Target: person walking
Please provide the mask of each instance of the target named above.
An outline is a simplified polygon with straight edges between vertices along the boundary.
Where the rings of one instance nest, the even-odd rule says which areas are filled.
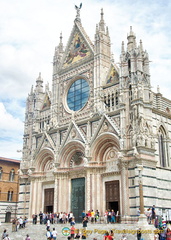
[[[2,234],[2,239],[6,239],[5,238],[7,235],[7,230],[5,228]]]
[[[51,234],[50,229],[48,229],[46,234],[47,240],[51,240]]]

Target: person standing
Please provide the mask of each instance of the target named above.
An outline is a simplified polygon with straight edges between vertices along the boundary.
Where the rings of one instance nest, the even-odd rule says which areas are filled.
[[[82,218],[83,220],[86,215],[85,210],[83,210],[82,214]]]
[[[43,213],[40,211],[39,215],[40,223],[41,225],[43,221]]]
[[[12,232],[16,232],[16,221],[17,221],[15,217],[12,221]]]
[[[72,225],[70,230],[71,236],[71,240],[73,238],[74,240],[75,234],[75,230],[76,230],[74,226],[75,225]]]
[[[171,232],[170,228],[167,228],[166,235],[166,240],[171,240]]]
[[[56,240],[57,238],[57,230],[56,232],[55,228],[53,228],[52,235],[52,239]]]
[[[83,222],[83,228],[86,230],[87,229],[87,225],[88,221],[87,217],[84,217],[82,224]]]
[[[141,228],[140,227],[137,231],[137,240],[141,240],[141,234],[142,236],[141,232]]]
[[[94,223],[95,213],[92,209],[91,214],[91,223]]]
[[[152,221],[153,226],[154,225],[156,216],[155,207],[155,205],[153,205],[152,210],[152,216],[151,214]]]

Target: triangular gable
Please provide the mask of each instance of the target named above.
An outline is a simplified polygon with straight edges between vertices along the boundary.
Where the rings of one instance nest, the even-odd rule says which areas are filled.
[[[80,24],[76,23],[75,23],[74,27],[68,42],[64,55],[62,62],[63,62],[62,64],[63,68],[68,67],[77,62],[82,61],[85,59],[86,59],[92,55],[93,49],[93,45],[85,32],[83,28]]]
[[[85,143],[87,143],[87,142],[83,134],[79,128],[73,120],[70,124],[66,135],[62,142],[61,147],[63,147],[66,143],[71,141],[74,140],[79,140]]]
[[[45,110],[50,108],[51,104],[50,98],[49,97],[47,93],[46,92],[44,99],[41,110]]]
[[[117,66],[115,66],[112,64],[107,75],[106,82],[106,84],[111,84],[119,82],[119,76],[118,71],[116,67]]]
[[[55,145],[51,137],[44,131],[44,132],[38,144],[38,145],[34,154],[34,159],[38,153],[45,147],[49,147],[55,150]]]
[[[91,145],[97,137],[103,133],[106,132],[114,133],[115,135],[119,137],[120,135],[120,131],[116,124],[114,122],[110,117],[105,114],[104,114],[101,119],[95,133],[94,134],[94,135],[91,140]]]

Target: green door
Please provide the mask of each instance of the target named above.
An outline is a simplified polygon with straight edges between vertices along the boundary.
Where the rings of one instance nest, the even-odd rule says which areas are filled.
[[[76,222],[82,222],[82,217],[81,215],[83,210],[85,210],[85,178],[79,178],[75,179],[72,179],[71,182],[71,211],[73,212]]]

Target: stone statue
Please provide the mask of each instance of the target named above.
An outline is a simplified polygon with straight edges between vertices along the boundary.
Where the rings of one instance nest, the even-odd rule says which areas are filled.
[[[77,12],[76,19],[77,20],[81,21],[80,20],[80,10],[82,6],[82,4],[81,2],[79,7],[75,5],[75,8]]]

